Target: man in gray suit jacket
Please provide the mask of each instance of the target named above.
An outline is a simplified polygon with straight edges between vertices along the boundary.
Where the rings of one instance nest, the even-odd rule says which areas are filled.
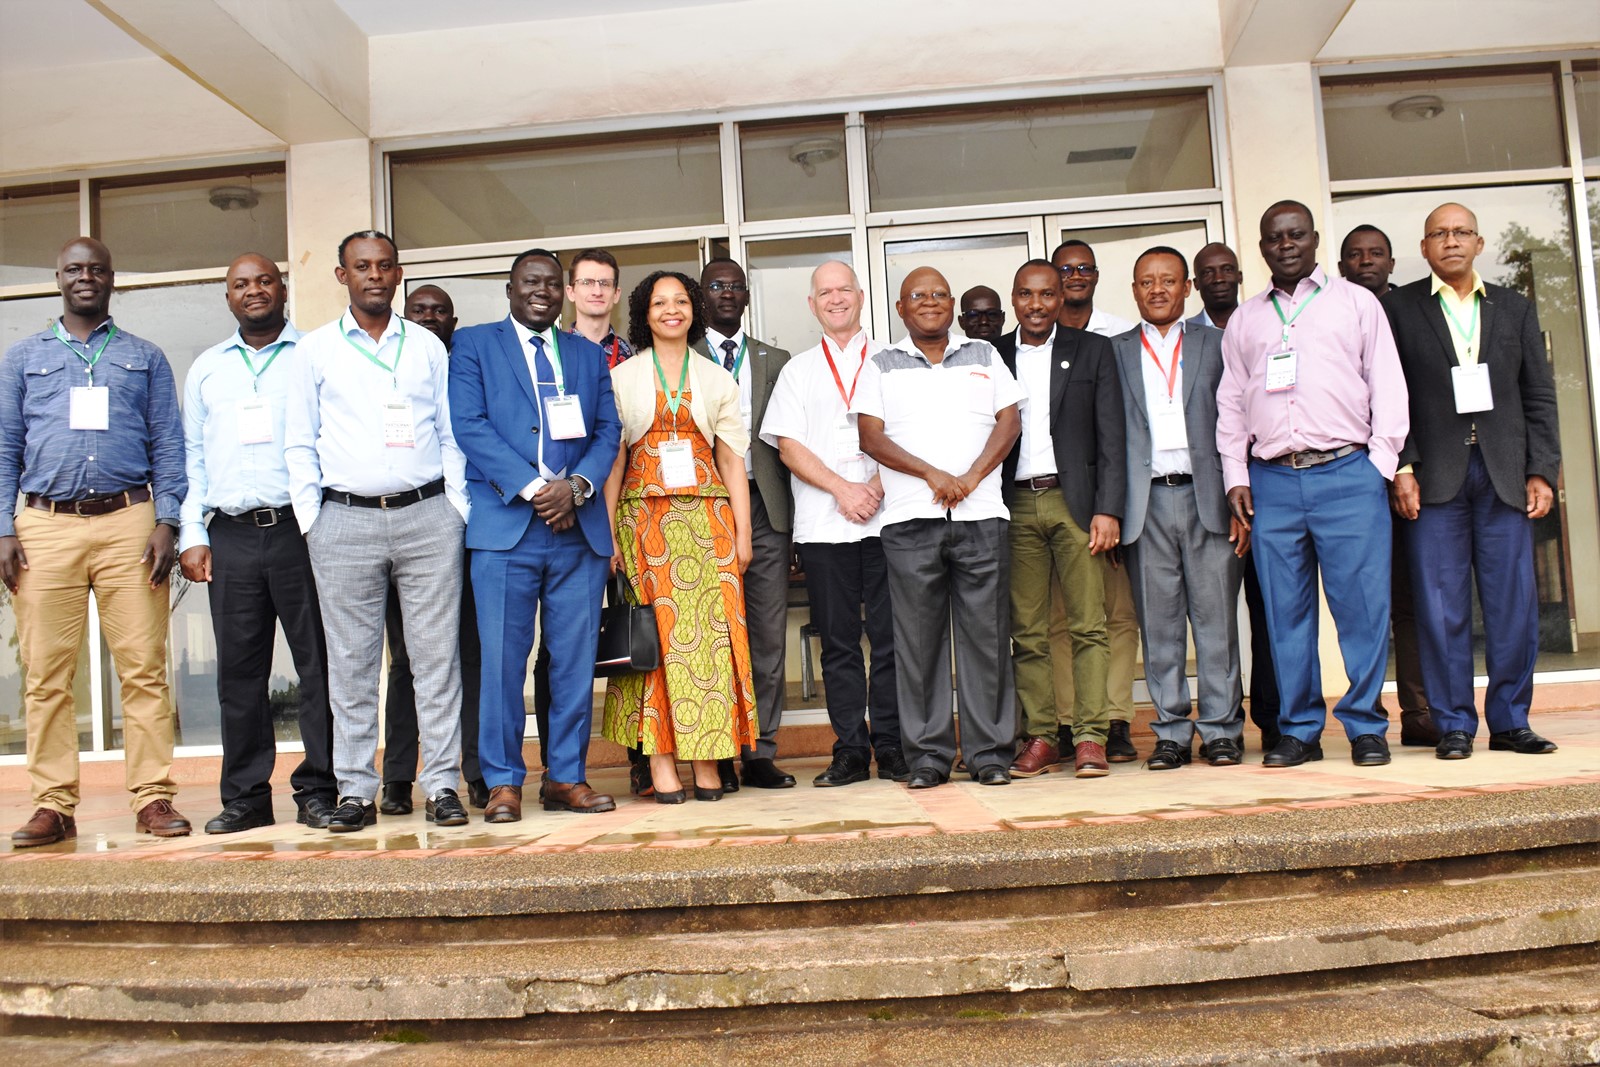
[[[1159,739],[1145,766],[1152,770],[1175,769],[1192,760],[1191,742],[1198,729],[1202,756],[1214,766],[1238,765],[1243,755],[1237,608],[1242,572],[1240,559],[1248,546],[1248,530],[1230,514],[1216,444],[1216,390],[1222,374],[1221,330],[1180,321],[1191,286],[1187,261],[1177,250],[1159,245],[1141,254],[1134,267],[1133,294],[1143,319],[1139,326],[1114,338],[1125,420],[1128,487],[1122,534],[1134,600],[1142,630],[1147,686],[1158,717],[1152,728]],[[1194,634],[1200,715],[1193,721],[1186,670],[1187,624]]]

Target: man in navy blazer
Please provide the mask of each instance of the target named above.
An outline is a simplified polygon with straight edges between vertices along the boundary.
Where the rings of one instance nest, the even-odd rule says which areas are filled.
[[[522,754],[526,717],[523,693],[538,610],[551,662],[550,736],[546,741],[548,764],[540,795],[544,809],[589,812],[612,811],[614,799],[591,789],[585,779],[600,606],[613,550],[607,511],[596,492],[612,467],[622,432],[603,351],[591,341],[556,329],[564,293],[562,265],[554,253],[533,248],[514,259],[506,289],[511,312],[507,319],[457,331],[451,358],[449,391],[453,424],[466,459],[469,496],[478,505],[466,532],[483,654],[479,757],[490,794],[486,822],[518,822],[526,767]]]

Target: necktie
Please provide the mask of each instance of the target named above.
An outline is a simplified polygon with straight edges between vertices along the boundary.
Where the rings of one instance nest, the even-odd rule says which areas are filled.
[[[720,346],[724,354],[723,365],[724,369],[732,372],[734,368],[737,345],[732,339],[726,339],[722,341]]]

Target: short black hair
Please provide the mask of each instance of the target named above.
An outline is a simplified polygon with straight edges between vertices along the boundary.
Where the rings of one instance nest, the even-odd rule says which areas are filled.
[[[628,303],[628,341],[636,352],[653,346],[653,339],[648,320],[648,310],[655,286],[663,278],[674,278],[682,284],[691,301],[692,317],[687,339],[692,344],[699,341],[705,336],[707,319],[702,291],[698,281],[679,271],[659,270],[646,276],[631,292]]]
[[[529,258],[546,258],[554,262],[559,273],[564,271],[559,257],[554,252],[541,248],[533,248],[524,251],[517,255],[512,262],[508,273],[514,275],[520,263]]]
[[[1148,248],[1137,257],[1134,266],[1137,271],[1138,264],[1145,258],[1154,255],[1168,255],[1176,258],[1180,263],[1182,270],[1182,280],[1187,281],[1190,276],[1188,259],[1178,250],[1169,246],[1159,245]]]
[[[1268,216],[1281,209],[1288,208],[1303,212],[1314,228],[1315,226],[1314,215],[1310,208],[1299,201],[1287,199],[1278,201],[1268,207],[1261,216],[1263,220]]]
[[[1059,274],[1058,269],[1053,263],[1047,260],[1039,258],[1033,258],[1028,260],[1019,267],[1014,275],[1014,287],[1015,285],[1015,278],[1020,276],[1025,270],[1034,269],[1045,269],[1057,274]]]
[[[1093,253],[1092,246],[1080,239],[1073,238],[1062,241],[1051,253],[1051,261],[1064,250],[1075,247],[1081,247],[1087,249],[1092,257]]]
[[[575,273],[576,268],[580,262],[594,262],[609,267],[613,272],[613,281],[615,285],[620,286],[620,267],[614,255],[606,249],[593,248],[580,251],[572,259],[569,267],[570,271]]]
[[[394,239],[385,233],[371,229],[355,232],[345,237],[338,246],[338,257],[337,262],[340,267],[345,266],[345,254],[347,246],[354,240],[363,239],[375,239],[382,240],[389,244],[397,259],[398,257],[398,249]]]
[[[714,257],[706,262],[702,268],[701,275],[703,278],[707,271],[716,266],[727,265],[731,265],[737,268],[743,273],[746,269],[737,261],[730,257],[724,256]]]
[[[1345,248],[1353,236],[1359,233],[1372,233],[1382,238],[1389,255],[1393,257],[1393,247],[1392,242],[1386,233],[1374,225],[1364,223],[1356,226],[1347,233],[1341,242],[1340,249],[1340,256],[1343,257]]]

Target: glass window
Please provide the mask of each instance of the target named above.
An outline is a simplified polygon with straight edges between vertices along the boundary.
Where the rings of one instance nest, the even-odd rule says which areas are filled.
[[[1588,167],[1600,165],[1600,61],[1573,62],[1574,84],[1578,116],[1579,136],[1584,165]]]
[[[409,154],[390,158],[390,179],[395,236],[402,249],[449,246],[723,223],[719,136],[716,128],[607,139],[570,140],[495,151]]]
[[[219,172],[176,181],[100,183],[97,188],[99,238],[110,248],[118,275],[222,267],[244,252],[257,252],[279,263],[287,260],[286,182],[281,167],[249,172]]]
[[[751,331],[757,336],[793,353],[808,349],[817,344],[820,328],[808,304],[812,271],[825,260],[839,260],[853,265],[850,234],[749,242],[747,246],[747,272],[751,288]]]
[[[874,211],[1044,200],[1213,187],[1207,95],[1202,93],[1046,102],[950,110],[890,112],[867,117],[870,201]]]
[[[57,256],[65,242],[80,234],[78,185],[74,182],[33,188],[0,190],[0,286],[52,282]]]
[[[1566,162],[1555,75],[1547,68],[1493,73],[1447,74],[1381,79],[1366,78],[1328,79],[1322,85],[1323,111],[1330,177],[1334,180],[1419,175],[1500,171],[1559,166]]]
[[[996,232],[886,240],[883,245],[886,291],[876,298],[887,308],[888,338],[878,338],[892,344],[906,336],[905,324],[895,310],[904,280],[913,271],[926,266],[936,268],[949,283],[951,295],[958,301],[961,295],[975,286],[986,285],[1000,293],[1009,318],[1009,282],[1020,264],[1029,258],[1029,229],[1038,226],[1037,220],[1021,220],[1021,229],[1013,230],[1004,222],[993,225]],[[959,321],[952,325],[959,332]]]
[[[1163,245],[1178,249],[1192,264],[1194,256],[1208,241],[1207,224],[1200,219],[1137,225],[1090,227],[1060,225],[1052,235],[1051,251],[1065,239],[1083,240],[1091,245],[1099,271],[1092,306],[1134,322],[1140,319],[1132,293],[1133,268],[1139,256],[1152,246]],[[1199,295],[1192,292],[1185,306],[1185,316],[1198,313],[1202,306]]]
[[[62,313],[62,299],[60,295],[52,295],[0,301],[0,354],[25,337],[48,329],[51,322]]]
[[[849,211],[843,119],[839,118],[812,122],[740,126],[741,173],[744,197],[744,218],[753,221],[843,214]]]
[[[1330,224],[1322,230],[1324,248],[1332,259],[1340,239],[1357,224],[1373,224],[1390,235],[1397,258],[1392,284],[1404,284],[1427,276],[1428,268],[1419,251],[1421,232],[1427,214],[1445,200],[1457,200],[1476,212],[1486,247],[1474,264],[1485,280],[1515,289],[1534,301],[1555,376],[1563,463],[1556,509],[1535,524],[1535,565],[1541,617],[1541,670],[1600,665],[1600,585],[1577,576],[1600,574],[1600,501],[1597,490],[1590,380],[1577,281],[1569,185],[1518,186],[1464,190],[1398,192],[1336,199]]]

